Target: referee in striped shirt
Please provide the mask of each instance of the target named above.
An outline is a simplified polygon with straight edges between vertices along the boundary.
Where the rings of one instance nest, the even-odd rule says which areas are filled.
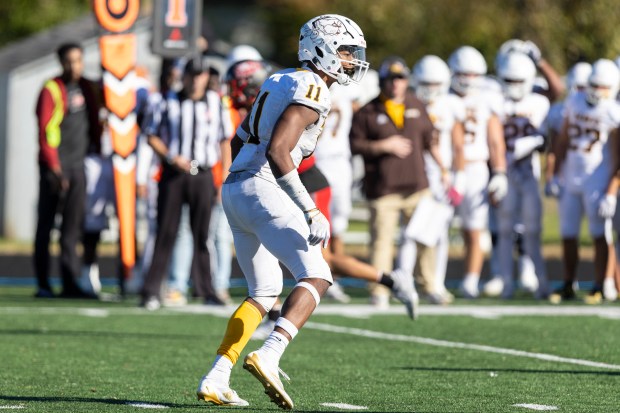
[[[160,291],[167,272],[178,229],[182,205],[188,203],[190,210],[190,221],[194,242],[194,253],[191,269],[195,294],[204,299],[206,303],[223,304],[216,296],[211,282],[210,261],[207,240],[211,210],[215,197],[215,191],[211,168],[218,160],[221,152],[219,146],[226,144],[232,128],[224,119],[220,97],[217,92],[206,89],[210,78],[209,66],[203,58],[197,57],[187,63],[183,77],[183,88],[179,93],[168,92],[145,121],[145,132],[155,153],[162,159],[163,169],[159,187],[157,223],[158,227],[152,262],[143,286],[141,306],[151,310],[158,309],[161,305]]]

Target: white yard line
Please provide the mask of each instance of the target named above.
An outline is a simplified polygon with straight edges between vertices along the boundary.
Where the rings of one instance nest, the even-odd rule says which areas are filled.
[[[139,402],[128,402],[124,404],[134,407],[149,409],[165,409],[169,408],[169,406],[154,404],[145,403]]]
[[[420,316],[468,316],[477,318],[492,319],[511,316],[576,317],[588,316],[599,317],[614,320],[620,320],[620,306],[616,305],[588,306],[520,305],[507,305],[454,305],[444,306],[424,305],[420,306]],[[228,317],[237,309],[236,305],[222,307],[218,306],[207,306],[199,304],[191,304],[183,307],[167,308],[153,312],[135,307],[54,307],[50,306],[42,307],[0,307],[0,315],[21,315],[36,314],[47,315],[65,314],[70,315],[75,314],[94,317],[104,317],[116,315],[176,315],[180,313],[187,314],[206,314],[224,317]],[[322,304],[314,311],[315,315],[337,315],[353,318],[366,318],[378,315],[405,315],[405,310],[402,305],[391,305],[388,309],[378,310],[373,306],[365,304]]]
[[[532,410],[543,411],[553,411],[558,410],[557,406],[544,405],[534,404],[522,403],[524,404],[515,404],[511,406],[516,407],[520,407]]]
[[[367,410],[368,408],[367,406],[349,405],[351,404],[341,403],[320,403],[321,406],[330,407],[346,410]]]
[[[529,352],[490,346],[434,339],[416,336],[393,334],[355,328],[344,327],[328,324],[312,322],[307,322],[304,328],[318,330],[335,333],[352,335],[362,337],[395,341],[410,342],[435,346],[440,347],[457,348],[469,350],[474,350],[513,356],[531,358],[559,363],[565,363],[591,367],[615,370],[620,370],[620,365],[597,362],[586,360],[562,357],[549,354]]]

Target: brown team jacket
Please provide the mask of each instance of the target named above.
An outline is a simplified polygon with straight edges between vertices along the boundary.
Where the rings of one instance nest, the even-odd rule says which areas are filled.
[[[408,195],[429,187],[425,171],[423,152],[429,149],[432,143],[433,135],[433,125],[422,103],[409,91],[405,100],[404,124],[401,130],[393,122],[386,111],[385,105],[379,96],[361,108],[354,116],[350,135],[351,153],[364,155],[365,175],[363,183],[363,190],[368,200],[372,200],[385,195],[397,193]],[[400,134],[412,140],[414,144],[412,152],[408,157],[401,159],[393,155],[374,155],[370,149],[370,142],[387,138],[396,134]]]

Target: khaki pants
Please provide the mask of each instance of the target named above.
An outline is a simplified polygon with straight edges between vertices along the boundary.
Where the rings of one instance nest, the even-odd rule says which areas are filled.
[[[371,239],[370,252],[370,258],[371,264],[380,270],[389,273],[393,268],[395,252],[394,244],[402,226],[408,222],[420,201],[423,197],[432,196],[428,188],[407,196],[400,194],[389,194],[369,202]],[[425,293],[432,293],[436,290],[434,286],[435,272],[435,247],[429,247],[417,242],[417,258],[414,273],[416,281]],[[380,284],[371,284],[370,289],[372,295],[389,295],[389,290]]]

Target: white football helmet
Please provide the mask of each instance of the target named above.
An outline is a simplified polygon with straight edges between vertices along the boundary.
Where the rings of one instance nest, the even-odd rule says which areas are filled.
[[[245,44],[241,44],[236,46],[231,49],[227,56],[227,68],[229,68],[234,64],[240,61],[246,60],[261,61],[264,59],[255,47]]]
[[[574,92],[581,89],[585,89],[588,84],[588,79],[592,71],[592,65],[586,62],[579,62],[572,66],[567,75],[566,82],[567,88],[569,92]]]
[[[604,100],[611,100],[616,98],[620,83],[620,71],[613,61],[606,59],[598,59],[592,66],[592,71],[588,79],[588,85],[586,89],[586,100],[593,106]]]
[[[511,52],[499,61],[498,75],[502,83],[503,94],[508,98],[515,101],[519,101],[532,92],[532,90],[536,74],[536,67],[530,58],[524,54],[519,52]]]
[[[329,14],[316,17],[310,20],[302,26],[300,33],[298,58],[302,62],[310,62],[317,68],[336,80],[339,84],[346,85],[352,82],[357,83],[363,78],[367,71],[369,66],[365,56],[366,43],[363,33],[358,25],[347,17],[334,14]]]
[[[450,72],[446,63],[439,57],[432,55],[427,55],[417,62],[413,69],[412,84],[418,97],[423,103],[427,104],[435,100],[440,96],[448,93],[450,82]]]
[[[486,61],[480,52],[471,46],[462,46],[453,52],[448,59],[448,64],[452,74],[452,79],[451,86],[458,94],[466,95],[480,86],[482,76],[486,74],[487,70]]]
[[[502,44],[499,49],[496,55],[494,65],[496,72],[500,69],[501,61],[507,57],[511,53],[517,52],[521,53],[525,53],[525,41],[518,39],[510,39]]]

